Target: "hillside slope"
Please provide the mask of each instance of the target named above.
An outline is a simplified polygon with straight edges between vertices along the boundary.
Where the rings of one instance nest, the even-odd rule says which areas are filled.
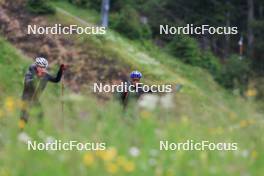
[[[26,145],[17,140],[17,127],[20,103],[19,99],[22,89],[23,75],[30,60],[4,39],[0,37],[0,76],[1,80],[0,87],[1,92],[0,115],[0,175],[131,175],[259,175],[263,173],[264,144],[263,137],[258,137],[264,132],[263,119],[263,114],[257,111],[254,102],[248,101],[230,94],[216,84],[208,73],[201,69],[185,65],[173,58],[155,49],[143,49],[136,43],[123,38],[111,30],[105,37],[85,36],[60,36],[58,41],[65,41],[62,45],[71,51],[81,50],[82,55],[76,55],[70,59],[67,55],[57,60],[58,55],[49,54],[53,69],[56,69],[56,64],[63,61],[73,65],[77,64],[86,71],[74,66],[66,75],[67,89],[64,97],[65,107],[64,117],[62,117],[61,106],[60,85],[49,85],[41,100],[45,111],[45,122],[43,128],[38,125],[37,120],[33,116],[25,131],[34,139],[40,141],[59,139],[64,141],[75,140],[83,142],[106,142],[108,150],[102,153],[98,152],[58,151],[51,152],[41,151],[27,151]],[[84,85],[98,79],[97,76],[91,80],[92,74],[87,77],[83,73],[89,73],[92,61],[94,61],[94,72],[99,75],[98,61],[106,76],[100,80],[107,81],[111,73],[123,69],[120,74],[115,73],[114,79],[129,72],[131,67],[143,71],[145,83],[184,83],[183,91],[174,95],[175,107],[169,110],[158,108],[152,111],[141,109],[130,109],[124,114],[118,103],[112,100],[102,103],[84,89],[77,94],[72,92],[73,88],[70,84],[72,79],[80,79],[75,82]],[[217,142],[237,142],[239,150],[234,152],[204,151],[159,151],[159,140],[179,141],[183,142],[189,139],[196,141],[207,140]],[[60,11],[55,16],[37,17],[36,22],[69,24],[73,23],[83,25],[74,18],[82,18],[90,13],[64,3],[53,4],[69,12],[70,16]],[[34,48],[30,50],[33,40],[38,47],[46,36],[23,40],[11,40],[5,32],[5,37],[15,46],[21,49],[25,55],[32,57],[38,54],[38,49]],[[59,51],[55,50],[49,53],[59,54],[63,49],[56,47]],[[111,72],[104,72],[110,66],[114,68]],[[135,149],[139,151],[138,155],[132,154]],[[12,14],[7,10],[7,14],[12,18]],[[23,26],[27,24],[17,21]],[[101,58],[106,60],[101,62]]]

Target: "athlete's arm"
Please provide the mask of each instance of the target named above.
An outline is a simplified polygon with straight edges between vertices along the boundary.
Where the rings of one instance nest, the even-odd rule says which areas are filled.
[[[26,74],[25,75],[25,84],[29,84],[32,83],[33,79],[34,81],[35,71],[35,65],[31,65],[28,70]]]
[[[52,76],[51,75],[47,73],[47,77],[48,81],[55,83],[56,83],[60,82],[63,72],[65,68],[65,66],[63,65],[61,65],[58,72],[57,73],[56,77]]]
[[[24,88],[23,92],[22,97],[23,100],[30,99],[34,91],[34,82],[35,70],[35,66],[34,64],[30,66],[26,74],[25,73],[24,84]]]

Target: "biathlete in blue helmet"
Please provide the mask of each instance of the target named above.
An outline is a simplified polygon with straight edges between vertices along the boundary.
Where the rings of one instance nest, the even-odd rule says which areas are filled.
[[[124,107],[126,107],[129,101],[129,99],[135,98],[136,99],[137,99],[144,93],[141,87],[138,86],[140,83],[141,85],[140,81],[142,77],[142,75],[139,71],[135,70],[137,71],[132,71],[130,74],[130,79],[127,83],[127,87],[128,87],[133,84],[131,92],[130,90],[129,92],[129,88],[127,91],[122,92],[120,98],[121,96],[121,103],[122,103]]]

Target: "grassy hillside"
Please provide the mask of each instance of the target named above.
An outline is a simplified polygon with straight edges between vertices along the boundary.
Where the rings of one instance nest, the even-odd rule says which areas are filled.
[[[45,114],[44,126],[40,126],[34,116],[30,120],[30,124],[26,127],[26,131],[34,140],[43,141],[55,139],[64,141],[75,140],[82,142],[106,142],[107,150],[103,152],[71,151],[56,151],[52,152],[40,151],[27,151],[27,146],[17,140],[17,127],[20,103],[19,99],[22,89],[23,74],[30,62],[19,52],[7,42],[1,38],[0,59],[0,95],[1,99],[0,106],[0,175],[149,175],[262,175],[263,171],[264,155],[263,149],[264,145],[263,137],[259,137],[264,132],[263,121],[263,115],[255,110],[255,103],[231,95],[216,84],[208,73],[198,68],[187,66],[173,58],[161,52],[153,46],[145,49],[136,43],[123,38],[111,30],[107,35],[102,37],[80,36],[68,37],[84,47],[88,46],[99,56],[104,55],[109,59],[117,59],[123,64],[128,65],[132,68],[136,68],[143,72],[145,82],[154,82],[181,83],[185,85],[182,91],[174,95],[175,101],[175,107],[170,110],[158,108],[153,111],[143,109],[131,108],[125,114],[116,101],[100,102],[93,96],[84,91],[80,94],[74,94],[70,90],[66,90],[64,99],[65,103],[65,112],[63,118],[61,108],[60,85],[49,85],[41,100]],[[239,150],[234,152],[230,151],[223,152],[217,151],[159,151],[159,140],[167,140],[174,142],[183,142],[189,139],[196,141],[207,140],[214,142],[237,142]],[[71,13],[71,16],[60,11],[55,16],[48,16],[50,22],[69,24],[73,22],[82,24],[76,20],[76,16],[92,23],[99,18],[91,12],[76,8],[68,4],[62,3],[58,3],[54,5]],[[56,70],[56,66],[52,66],[52,70]]]
[[[186,96],[191,97],[191,99],[187,104],[191,104],[195,107],[200,102],[205,103],[205,107],[216,106],[214,107],[229,106],[226,108],[235,109],[241,109],[240,106],[234,107],[237,104],[245,103],[246,102],[239,97],[235,97],[226,92],[226,91],[215,83],[210,75],[205,71],[199,68],[193,67],[183,64],[175,58],[162,52],[158,48],[148,43],[149,47],[145,47],[136,42],[125,39],[113,31],[109,30],[105,36],[92,36],[86,35],[70,37],[70,39],[78,41],[82,47],[90,47],[89,49],[94,51],[94,55],[105,55],[108,59],[119,60],[126,65],[128,65],[134,69],[138,69],[144,73],[144,80],[142,81],[153,83],[173,83],[171,84],[181,83],[185,86],[183,91]],[[95,23],[95,21],[91,19],[91,16],[95,16],[94,12],[90,12],[85,9],[77,8],[65,2],[58,2],[53,5],[59,9],[57,15],[50,18],[50,22],[58,22],[66,24],[88,25],[80,22],[75,19],[79,18],[90,23]],[[62,9],[72,14],[68,15],[60,11]],[[247,107],[251,108],[253,105],[246,105],[244,109]],[[180,101],[186,101],[185,97]],[[230,102],[228,101],[236,101],[236,103]],[[245,115],[245,111],[240,113]],[[98,17],[96,17],[97,21]]]

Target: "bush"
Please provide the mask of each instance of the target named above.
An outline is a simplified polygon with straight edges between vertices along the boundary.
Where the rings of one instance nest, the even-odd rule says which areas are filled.
[[[131,39],[147,39],[151,38],[151,32],[150,27],[146,24],[142,24],[140,21],[140,17],[137,11],[134,9],[128,6],[127,6],[123,8],[120,13],[115,13],[111,15],[110,20],[111,20],[110,27],[111,28],[117,31],[123,35]]]
[[[216,57],[209,51],[201,52],[201,51],[196,40],[188,36],[178,35],[180,36],[175,36],[175,38],[166,46],[165,50],[174,56],[175,56],[181,60],[186,63],[194,66],[198,66],[207,69],[216,79],[220,73],[221,69],[221,65]]]
[[[221,65],[218,58],[214,56],[212,52],[206,51],[207,52],[202,52],[201,55],[200,62],[198,63],[198,67],[199,66],[206,69],[216,78],[218,77],[221,71]]]
[[[77,6],[84,7],[86,7],[94,9],[97,11],[100,11],[101,10],[101,6],[102,0],[68,0],[69,2]]]
[[[174,56],[178,57],[181,60],[185,63],[193,65],[198,65],[200,61],[200,50],[198,44],[196,40],[190,37],[181,35],[176,35],[170,43],[166,46],[165,50]]]
[[[148,24],[145,24],[141,23],[140,16],[137,10],[133,7],[134,1],[132,4],[129,0],[128,2],[122,0],[118,0],[116,1],[110,1],[110,6],[111,11],[110,16],[110,24],[109,22],[110,27],[123,35],[131,39],[150,39],[152,35],[152,33],[151,29]],[[67,0],[71,3],[77,6],[94,9],[99,12],[101,11],[102,0]]]
[[[88,0],[68,0],[69,2],[75,5],[84,7],[85,6],[88,4]]]
[[[219,59],[214,56],[211,51],[201,52],[196,40],[188,36],[179,35],[174,38],[165,48],[168,52],[175,56],[184,62],[188,64],[201,67],[207,69],[213,76],[218,83],[224,87],[230,89],[238,88],[242,93],[246,88],[250,74],[250,62],[246,59],[241,60],[238,56],[234,55],[228,59],[224,66],[219,63]]]
[[[230,57],[223,67],[221,73],[217,79],[217,81],[223,86],[230,89],[239,88],[242,93],[245,88],[246,88],[250,74],[250,62],[246,59],[241,60],[239,57],[239,56],[234,55]]]
[[[50,4],[49,5],[47,0],[28,0],[27,3],[27,8],[31,13],[38,14],[54,14],[55,12],[55,10]]]
[[[258,77],[260,78],[256,78],[256,82],[257,82],[256,86],[257,94],[257,99],[262,100],[263,102],[264,98],[264,78],[262,77]]]

